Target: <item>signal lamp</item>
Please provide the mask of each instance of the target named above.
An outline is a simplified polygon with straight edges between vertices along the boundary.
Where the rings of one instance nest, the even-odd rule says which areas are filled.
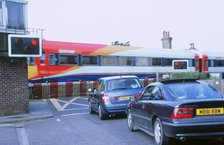
[[[16,40],[16,44],[21,45],[23,42],[24,41],[20,38],[19,38],[17,39]]]
[[[37,46],[38,44],[38,40],[37,39],[33,39],[31,43],[33,47],[34,46]]]
[[[42,51],[42,47],[41,38],[36,36],[19,35],[15,35],[9,34],[8,39],[8,52],[10,57],[34,57],[41,56]]]

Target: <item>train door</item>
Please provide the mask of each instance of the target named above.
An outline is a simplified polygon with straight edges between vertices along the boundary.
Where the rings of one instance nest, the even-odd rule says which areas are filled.
[[[208,70],[208,56],[205,54],[203,54],[201,58],[200,58],[198,54],[195,54],[195,71],[198,72],[207,72]]]
[[[201,62],[202,60],[201,64],[202,68],[202,72],[207,72],[208,70],[208,56],[204,54],[202,56]]]
[[[47,67],[46,62],[46,53],[44,52],[43,51],[41,57],[38,58],[36,62],[37,62],[38,69],[39,71],[40,77],[44,77],[48,75]]]
[[[200,64],[200,59],[198,54],[195,54],[195,71],[197,72],[201,72],[201,68],[200,70],[201,67],[200,66],[201,62]]]

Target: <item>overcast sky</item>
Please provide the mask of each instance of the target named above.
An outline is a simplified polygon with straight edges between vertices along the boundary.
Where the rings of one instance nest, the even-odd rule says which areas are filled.
[[[172,45],[174,49],[184,49],[189,48],[191,42],[195,43],[195,47],[200,50],[215,50],[224,51],[224,0],[28,0],[28,24],[30,28],[40,28],[45,29],[44,34],[44,39],[51,40],[75,42],[86,43],[109,44],[113,41],[125,42],[130,41],[132,46],[141,46],[155,48],[162,48],[161,40],[163,31],[169,31],[173,39]]]

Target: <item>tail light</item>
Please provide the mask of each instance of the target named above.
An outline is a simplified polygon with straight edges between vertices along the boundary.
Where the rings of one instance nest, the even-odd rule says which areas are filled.
[[[120,99],[118,98],[120,97],[116,96],[113,98],[117,101]]]
[[[133,97],[137,99],[140,97],[140,94],[137,94]]]
[[[193,116],[194,110],[194,108],[175,108],[173,114],[169,117],[172,119],[180,119],[189,118],[193,118],[194,114]]]
[[[109,95],[105,94],[103,94],[102,97],[102,101],[105,102],[110,102],[110,98]]]

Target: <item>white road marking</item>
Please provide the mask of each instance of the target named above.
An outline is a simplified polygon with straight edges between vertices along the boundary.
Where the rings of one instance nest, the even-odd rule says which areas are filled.
[[[82,106],[88,107],[89,106],[85,104],[75,103],[69,103],[72,104]]]
[[[9,127],[16,126],[14,124],[0,124],[0,127]]]
[[[58,119],[56,120],[59,122],[62,120]]]
[[[24,125],[16,125],[17,128],[16,128],[18,136],[19,142],[20,145],[29,145],[29,142],[27,134],[24,127],[22,126]]]
[[[63,109],[63,107],[58,103],[57,99],[50,99],[50,100],[55,107],[58,111],[62,111]]]
[[[65,109],[61,111],[66,111],[79,110],[83,110],[90,109],[88,107],[84,107],[83,108],[79,108],[69,109]]]
[[[62,117],[72,116],[81,115],[86,115],[90,113],[85,112],[87,113],[76,113],[70,114],[62,115]]]
[[[79,97],[79,99],[83,99],[87,100],[89,98],[83,97]]]
[[[72,101],[74,101],[79,98],[77,97],[75,98],[74,98],[70,100],[64,105],[62,106],[63,110],[72,103],[74,102]]]

